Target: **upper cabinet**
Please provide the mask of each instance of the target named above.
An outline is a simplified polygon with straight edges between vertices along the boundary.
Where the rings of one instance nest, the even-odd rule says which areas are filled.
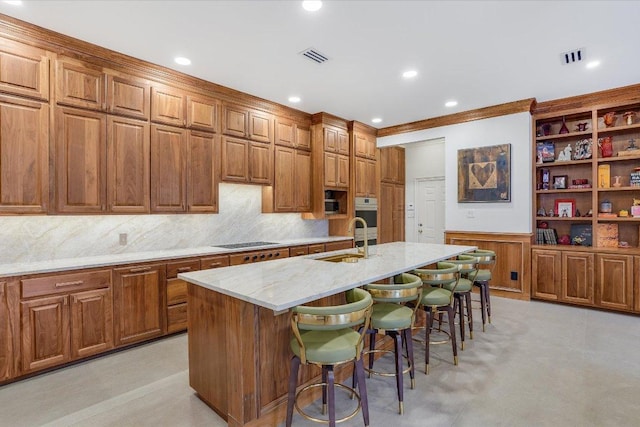
[[[400,184],[404,184],[405,180],[405,152],[403,147],[389,147],[380,149],[380,161],[381,181],[386,182]]]
[[[186,96],[183,92],[173,88],[167,87],[154,86],[152,89],[151,114],[151,121],[181,127],[186,126]]]
[[[323,129],[323,134],[324,150],[329,152],[333,152],[338,154],[349,155],[350,152],[349,147],[349,136],[347,131],[339,128],[333,127],[328,126]]]
[[[48,53],[44,50],[9,40],[4,39],[0,39],[0,92],[4,92],[21,96],[45,100],[49,100],[49,60]]]
[[[144,80],[131,77],[107,75],[107,104],[108,112],[114,114],[132,117],[140,119],[148,120],[150,115],[150,84]]]
[[[351,134],[354,157],[352,165],[354,178],[353,186],[354,190],[354,197],[364,197],[375,198],[379,195],[378,186],[378,151],[376,147],[376,129],[367,125],[354,121],[349,123]]]
[[[224,102],[222,105],[222,134],[242,138],[264,143],[273,143],[274,139],[274,120],[272,115],[246,107],[234,104]]]
[[[220,106],[218,101],[212,98],[201,96],[191,95],[187,95],[187,128],[197,129],[209,132],[219,132],[219,114]]]
[[[356,131],[354,133],[354,148],[355,150],[354,155],[359,157],[371,159],[376,159],[376,139],[375,134],[370,134],[362,132]]]
[[[299,149],[310,150],[311,148],[311,142],[309,125],[298,123],[290,119],[278,117],[276,118],[275,131],[275,144],[278,145],[291,147]]]

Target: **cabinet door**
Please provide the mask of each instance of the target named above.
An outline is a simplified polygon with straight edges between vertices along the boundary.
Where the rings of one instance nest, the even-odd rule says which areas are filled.
[[[221,166],[222,180],[234,182],[248,182],[249,178],[249,150],[247,141],[223,136],[222,141]]]
[[[150,209],[150,168],[149,164],[150,152],[150,128],[148,122],[124,118],[108,116],[107,167],[107,200],[110,211],[120,213],[148,213]]]
[[[354,157],[355,175],[355,197],[367,197],[367,174],[366,159],[359,157]]]
[[[635,307],[634,310],[636,312],[640,312],[640,256],[634,256],[634,275],[635,279],[634,290]]]
[[[561,270],[561,254],[559,251],[539,250],[534,249],[532,252],[532,297],[548,300],[558,300],[560,292],[560,288],[562,275]]]
[[[56,75],[55,80],[56,96],[56,103],[88,109],[104,111],[106,107],[105,91],[106,81],[106,74],[99,68],[91,68],[85,65],[72,62],[65,60],[58,60],[56,63]]]
[[[179,90],[167,87],[159,87],[153,86],[151,94],[151,121],[170,125],[182,127],[186,125],[185,104],[185,95]]]
[[[397,183],[394,187],[393,206],[394,206],[393,219],[393,241],[405,241],[404,213],[405,191],[404,185],[398,185]]]
[[[371,160],[367,159],[365,162],[365,187],[366,197],[375,198],[377,197],[377,187],[378,183],[377,176],[377,164],[376,160]]]
[[[371,159],[377,159],[377,146],[376,139],[375,137],[371,135],[367,135],[367,149],[366,156]]]
[[[71,358],[70,345],[69,308],[68,295],[35,299],[21,302],[22,352],[22,368],[24,373],[42,369],[68,362]]]
[[[156,212],[175,212],[186,211],[186,164],[187,150],[186,131],[178,128],[156,125],[151,125],[151,211]]]
[[[295,129],[296,133],[296,148],[300,149],[311,150],[311,133],[309,127],[304,126],[299,124],[297,124]]]
[[[275,148],[274,207],[276,212],[294,212],[296,208],[295,191],[296,184],[295,181],[295,164],[296,150],[292,148],[277,146]]]
[[[313,254],[325,252],[325,244],[323,243],[319,243],[321,244],[317,244],[309,245],[308,250],[310,254]]]
[[[266,143],[272,143],[274,138],[273,123],[273,119],[270,114],[254,111],[249,111],[249,138],[255,141]]]
[[[11,93],[17,95],[47,100],[49,99],[49,59],[45,51],[40,49],[5,39],[0,40],[0,91]]]
[[[208,257],[200,259],[200,269],[210,269],[224,267],[229,266],[230,262],[229,255],[220,255],[216,256]]]
[[[335,153],[324,151],[324,185],[328,187],[336,187],[338,180],[338,157]]]
[[[631,256],[608,254],[596,254],[596,304],[603,308],[609,308],[619,310],[631,310],[633,306],[633,257]]]
[[[107,108],[109,113],[141,119],[148,120],[150,116],[150,100],[151,86],[147,81],[131,77],[107,75]]]
[[[59,107],[56,110],[56,154],[57,212],[90,213],[104,212],[106,208],[106,115],[102,113]]]
[[[166,328],[165,317],[166,307],[165,274],[164,265],[147,265],[114,270],[114,281],[113,285],[114,297],[114,321],[115,345],[119,346],[145,340],[162,335]]]
[[[325,248],[327,252],[332,251],[347,249],[353,248],[353,241],[349,240],[343,240],[345,241],[327,242],[325,244]]]
[[[335,153],[338,149],[338,130],[331,128],[323,128],[324,144],[324,150],[329,151]]]
[[[400,147],[388,147],[380,150],[381,174],[381,181],[396,183],[404,183],[404,150]]]
[[[19,304],[20,286],[19,282],[0,281],[0,382],[10,379],[18,374],[19,361],[20,337]]]
[[[349,145],[349,134],[341,130],[337,130],[337,153],[340,154],[346,155],[348,156],[350,152]]]
[[[561,299],[564,301],[578,304],[589,305],[593,305],[594,301],[594,289],[593,285],[594,271],[594,254],[590,253],[572,252],[562,251],[562,268]]]
[[[387,243],[393,241],[393,210],[394,185],[389,183],[383,182],[380,186],[380,194],[378,206],[378,220],[377,224],[378,240],[377,238],[378,243]]]
[[[360,133],[355,133],[354,136],[355,143],[354,144],[354,155],[356,156],[365,158],[368,157],[369,150],[368,147],[368,141],[366,135],[358,134]]]
[[[273,151],[270,144],[256,143],[251,142],[249,145],[249,182],[259,184],[272,184],[273,180]]]
[[[306,245],[302,245],[300,246],[294,246],[289,248],[290,256],[293,257],[307,255],[309,254],[309,247]]]
[[[48,208],[49,192],[49,109],[47,104],[0,95],[0,212],[7,213],[46,213]]]
[[[113,348],[113,340],[112,297],[110,288],[106,288],[71,294],[71,349],[73,358],[80,358],[103,352]]]
[[[191,131],[188,137],[188,173],[187,190],[188,210],[191,212],[218,212],[218,185],[220,173],[220,154],[218,137],[212,134],[201,132]]]
[[[213,99],[204,97],[198,97],[189,95],[187,98],[187,127],[212,132],[218,132],[218,121],[219,105],[217,101]]]
[[[339,155],[337,157],[337,179],[336,186],[345,188],[349,188],[349,156]]]
[[[296,147],[296,127],[295,123],[291,120],[283,118],[277,118],[275,126],[275,144],[290,147]]]
[[[223,114],[222,129],[222,134],[244,138],[248,137],[249,133],[248,131],[249,113],[246,108],[226,103],[222,105]]]
[[[311,175],[311,152],[300,150],[295,150],[295,171],[294,188],[295,194],[296,212],[306,212],[311,211],[312,207],[311,191],[311,184],[312,180]]]

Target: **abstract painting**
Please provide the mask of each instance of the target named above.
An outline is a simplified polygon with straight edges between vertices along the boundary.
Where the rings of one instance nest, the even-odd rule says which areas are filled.
[[[458,150],[458,203],[477,202],[510,202],[510,144],[499,145]]]

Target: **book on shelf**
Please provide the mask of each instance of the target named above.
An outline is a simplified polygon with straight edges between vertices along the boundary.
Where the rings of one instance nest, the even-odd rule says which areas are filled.
[[[618,241],[618,224],[597,224],[597,247],[602,247],[617,248],[619,244]]]
[[[571,243],[575,245],[586,246],[592,246],[592,226],[587,224],[572,224],[570,230]]]
[[[543,245],[544,243],[544,233],[545,229],[540,228],[536,228],[536,244],[539,245]]]
[[[610,188],[610,165],[606,164],[607,165],[599,165],[598,168],[598,188]]]
[[[544,244],[558,245],[557,244],[557,237],[556,230],[554,229],[543,229],[544,233]]]

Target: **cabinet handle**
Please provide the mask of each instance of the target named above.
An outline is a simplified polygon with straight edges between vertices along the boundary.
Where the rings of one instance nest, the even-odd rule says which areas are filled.
[[[270,252],[268,255],[268,258],[272,258],[273,256],[272,252],[271,254]]]
[[[277,257],[281,256],[280,255],[280,253],[278,252],[274,255]]]
[[[211,263],[210,262],[209,267],[213,267],[212,268],[221,266],[223,264],[220,262],[213,262],[215,263]],[[249,258],[247,257],[246,257],[247,259]]]
[[[261,254],[260,257],[260,259],[264,259],[265,258],[265,254]]]
[[[249,256],[245,256],[244,259],[244,261],[246,261],[250,260],[250,257]]]
[[[300,252],[296,252],[296,255],[300,256],[298,255],[304,255],[304,252],[302,251],[298,251]]]
[[[151,270],[151,267],[142,267],[138,268],[133,268],[129,270],[130,273],[134,273],[143,272]]]
[[[181,267],[176,270],[179,272],[183,272],[190,271],[191,269],[191,267]]]
[[[255,254],[252,258],[252,260],[257,260],[258,256],[256,255]]]
[[[58,288],[72,286],[82,285],[85,282],[81,280],[77,280],[79,281],[61,282],[59,282],[55,284],[55,287]]]

